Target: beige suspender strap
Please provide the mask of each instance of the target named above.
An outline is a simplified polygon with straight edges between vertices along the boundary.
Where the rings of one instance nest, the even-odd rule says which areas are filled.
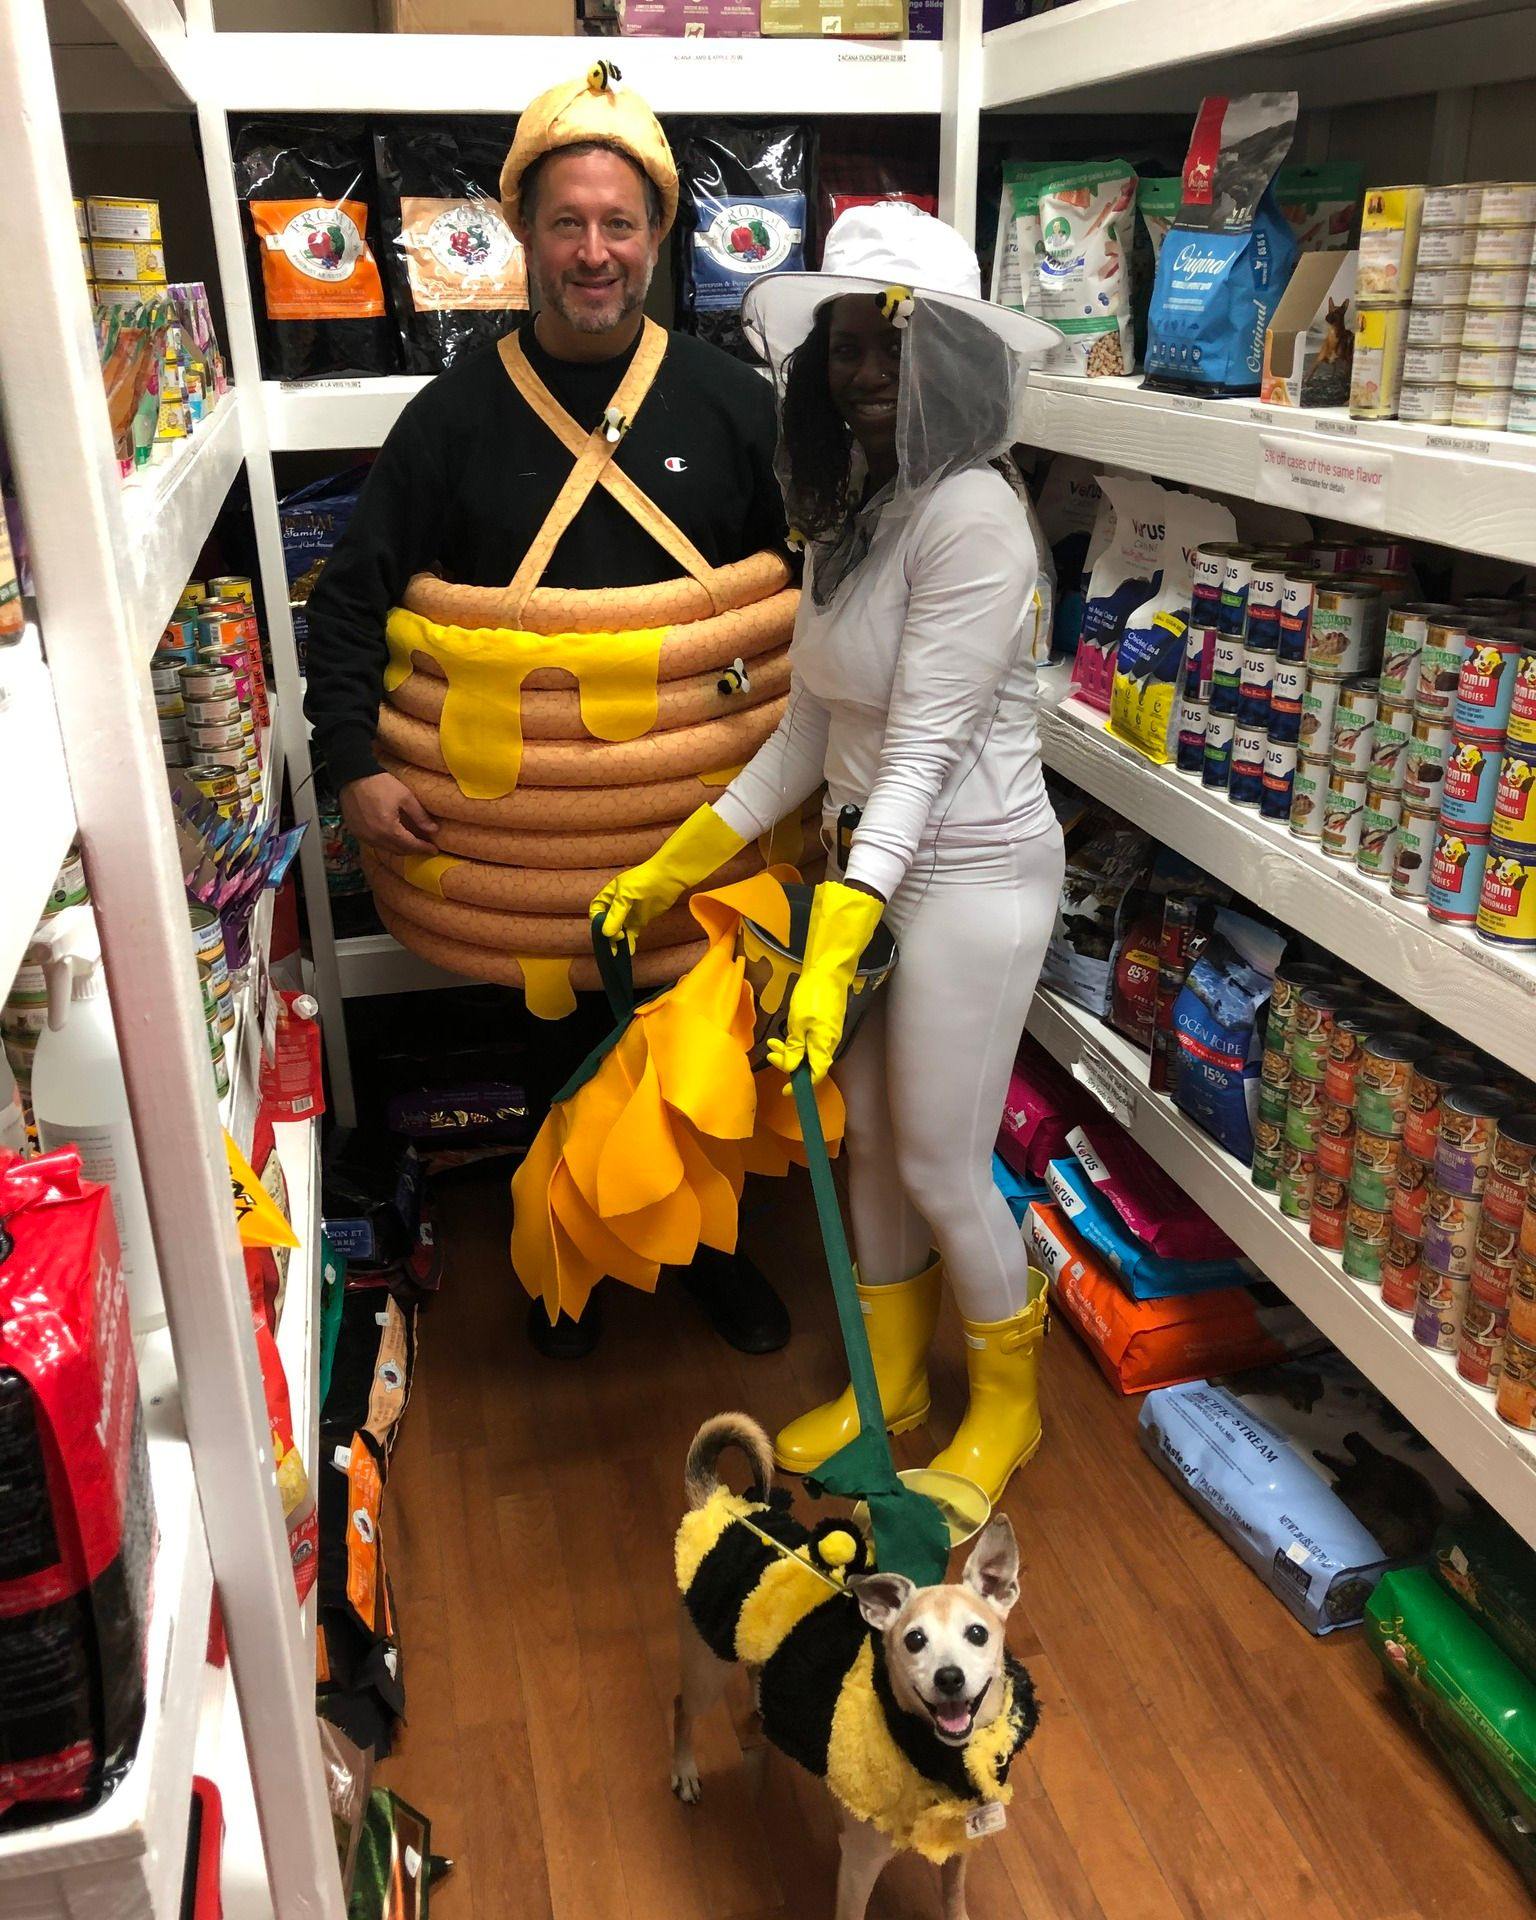
[[[509,587],[519,620],[530,594],[538,584],[559,540],[598,483],[706,590],[716,613],[722,610],[714,586],[715,570],[687,537],[612,460],[619,442],[608,440],[602,423],[588,436],[553,395],[528,362],[517,333],[503,337],[499,349],[507,373],[528,405],[574,457],[575,465]],[[610,406],[627,422],[631,421],[650,389],[666,351],[666,333],[647,318],[638,350]]]

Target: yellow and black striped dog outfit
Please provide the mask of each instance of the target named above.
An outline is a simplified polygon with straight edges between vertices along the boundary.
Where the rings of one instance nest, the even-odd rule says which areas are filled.
[[[675,1552],[678,1585],[690,1618],[716,1657],[757,1667],[759,1706],[766,1738],[826,1784],[840,1804],[902,1846],[939,1863],[974,1842],[965,1824],[985,1803],[1007,1804],[1011,1797],[1008,1768],[1039,1719],[1032,1684],[1024,1667],[1005,1656],[1003,1712],[960,1748],[943,1744],[926,1720],[901,1708],[893,1694],[880,1635],[866,1623],[851,1592],[831,1590],[811,1565],[834,1579],[867,1569],[862,1539],[855,1558],[843,1567],[820,1558],[829,1534],[851,1535],[847,1525],[828,1521],[812,1531],[794,1517],[778,1495],[765,1502],[720,1488],[680,1523]],[[789,1551],[776,1553],[744,1520]]]

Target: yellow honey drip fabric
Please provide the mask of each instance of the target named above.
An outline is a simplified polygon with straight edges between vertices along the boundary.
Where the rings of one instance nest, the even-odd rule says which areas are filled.
[[[507,629],[474,629],[440,624],[397,607],[387,621],[388,660],[384,680],[386,694],[394,692],[414,671],[411,655],[418,652],[435,661],[448,680],[440,724],[440,739],[445,763],[463,793],[470,799],[498,800],[516,788],[522,757],[521,697],[524,679],[535,670],[562,669],[577,681],[583,726],[596,738],[613,742],[634,740],[649,732],[657,720],[657,667],[668,628],[544,635]]]
[[[745,1172],[783,1174],[806,1158],[798,1120],[781,1073],[750,1066],[756,1008],[735,939],[739,922],[748,916],[783,941],[789,934],[789,907],[782,883],[799,878],[793,868],[779,868],[693,898],[690,907],[708,942],[704,955],[676,985],[637,1008],[626,1030],[588,1080],[553,1108],[513,1179],[512,1263],[528,1294],[543,1301],[550,1318],[580,1314],[594,1285],[605,1275],[653,1291],[662,1265],[688,1265],[701,1245],[734,1252]],[[817,1088],[819,1110],[830,1150],[840,1143],[844,1119],[841,1097],[830,1079]]]

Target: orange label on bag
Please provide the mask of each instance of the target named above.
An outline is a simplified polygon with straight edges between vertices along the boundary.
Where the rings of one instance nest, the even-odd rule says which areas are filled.
[[[355,1614],[372,1632],[376,1627],[378,1584],[378,1530],[383,1487],[377,1463],[360,1434],[354,1434],[348,1467],[349,1498],[347,1547],[348,1563],[347,1597]]]
[[[380,273],[366,240],[367,208],[363,202],[349,199],[334,204],[315,199],[284,200],[272,199],[247,202],[260,245],[267,316],[273,320],[334,320],[383,316],[385,308]]]
[[[400,246],[404,253],[412,302],[416,311],[525,309],[528,305],[527,275],[523,251],[497,204],[486,197],[452,199],[402,196]]]

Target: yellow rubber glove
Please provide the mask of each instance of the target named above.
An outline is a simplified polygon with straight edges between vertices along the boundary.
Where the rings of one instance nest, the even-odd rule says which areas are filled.
[[[686,890],[710,876],[748,844],[706,803],[680,825],[652,857],[614,877],[592,900],[588,918],[602,917],[604,935],[613,942],[626,937],[632,949],[638,931],[669,909]]]
[[[861,957],[881,919],[886,903],[876,895],[833,881],[824,881],[815,889],[802,970],[790,997],[785,1036],[768,1042],[767,1059],[776,1068],[790,1074],[805,1059],[815,1085],[829,1072],[842,1038],[848,995]]]

